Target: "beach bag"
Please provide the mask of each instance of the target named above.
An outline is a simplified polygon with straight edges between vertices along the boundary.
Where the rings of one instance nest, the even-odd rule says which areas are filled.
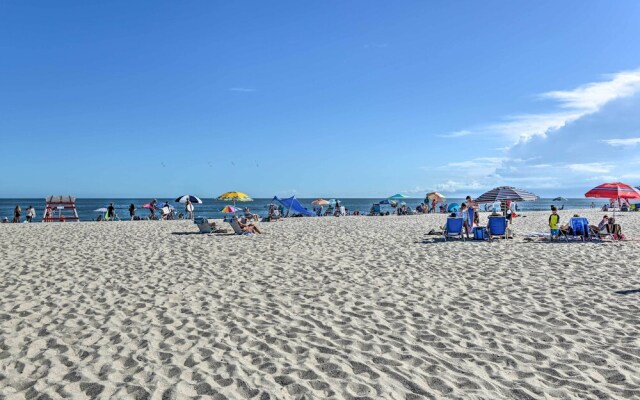
[[[486,227],[475,227],[474,226],[473,231],[474,240],[487,240],[488,238],[488,233]]]

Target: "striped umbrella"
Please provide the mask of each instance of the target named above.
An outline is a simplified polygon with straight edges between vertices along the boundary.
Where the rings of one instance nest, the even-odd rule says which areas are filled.
[[[186,203],[188,198],[191,202],[192,203],[197,204],[201,204],[203,203],[201,199],[195,196],[191,195],[185,195],[178,197],[175,201],[175,202],[182,203]]]
[[[585,194],[585,197],[592,198],[623,199],[640,199],[640,191],[637,189],[627,184],[620,182],[616,182],[612,183],[604,183],[592,189]]]
[[[515,202],[531,201],[538,200],[538,196],[525,190],[509,186],[502,186],[493,189],[483,194],[479,198],[475,199],[477,203],[493,203],[499,201],[517,201]]]

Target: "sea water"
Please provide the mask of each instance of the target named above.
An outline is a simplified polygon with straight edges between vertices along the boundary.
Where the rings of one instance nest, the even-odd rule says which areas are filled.
[[[136,215],[143,217],[149,216],[149,210],[141,208],[143,205],[150,202],[153,198],[123,198],[119,199],[97,198],[77,198],[76,206],[80,221],[92,221],[105,212],[93,211],[101,208],[105,208],[113,202],[118,217],[124,220],[129,220],[129,205],[133,204],[137,207]],[[551,198],[519,203],[517,208],[521,211],[548,210],[552,204],[567,209],[579,209],[589,208],[593,204],[598,208],[609,201],[598,199],[568,199],[563,202],[554,202]],[[33,198],[31,199],[0,199],[0,219],[6,217],[11,221],[13,217],[13,212],[16,205],[20,205],[22,209],[22,218],[23,222],[26,215],[26,210],[31,204],[36,210],[36,216],[35,221],[41,221],[45,207],[45,198]],[[233,202],[228,202],[202,198],[203,204],[195,204],[195,215],[210,218],[223,218],[226,214],[221,212],[225,205],[233,205]],[[344,198],[338,200],[350,213],[357,210],[362,214],[367,214],[373,203],[378,203],[382,199],[372,198]],[[269,205],[275,202],[271,199],[255,199],[250,202],[236,203],[237,208],[249,207],[252,212],[263,216],[267,214]],[[158,208],[167,202],[176,209],[176,214],[185,212],[185,204],[175,203],[174,199],[158,198]],[[413,209],[425,199],[409,198],[402,200]],[[311,203],[312,199],[299,198],[300,203],[311,211],[315,206]],[[457,198],[447,199],[447,203],[462,203],[465,199]],[[388,205],[382,205],[382,211],[393,213],[394,209]]]

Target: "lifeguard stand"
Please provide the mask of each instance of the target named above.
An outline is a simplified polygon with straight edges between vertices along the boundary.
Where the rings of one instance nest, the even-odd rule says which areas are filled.
[[[69,221],[78,222],[79,218],[77,212],[75,202],[76,201],[75,197],[69,196],[50,196],[46,198],[46,206],[43,215],[43,222],[64,222]]]

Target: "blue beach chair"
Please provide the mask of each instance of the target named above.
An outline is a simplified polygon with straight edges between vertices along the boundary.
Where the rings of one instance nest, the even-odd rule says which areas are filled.
[[[591,235],[587,218],[581,217],[572,217],[569,221],[569,225],[573,234],[574,239],[578,237],[583,241],[590,239]],[[568,240],[567,234],[563,236]]]
[[[445,241],[449,238],[461,238],[465,240],[463,233],[463,218],[458,218],[448,217],[447,222],[443,233],[443,237]]]
[[[490,241],[495,236],[500,237],[506,239],[507,237],[507,221],[506,217],[502,216],[490,216],[488,219],[488,223],[487,228]]]

